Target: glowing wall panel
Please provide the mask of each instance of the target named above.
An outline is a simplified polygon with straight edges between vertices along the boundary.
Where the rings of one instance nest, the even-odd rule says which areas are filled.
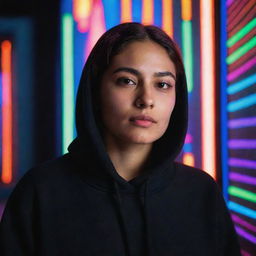
[[[22,175],[32,166],[33,156],[33,147],[32,143],[33,135],[32,105],[33,93],[32,86],[33,76],[31,73],[32,69],[31,40],[32,33],[30,20],[24,19],[7,19],[2,18],[0,21],[0,133],[1,131],[0,140],[0,153],[0,216],[1,214],[1,206],[11,191],[13,187]]]
[[[222,141],[222,158],[223,180],[223,188],[226,200],[231,211],[236,230],[239,236],[242,247],[242,254],[250,256],[255,255],[256,249],[256,153],[256,67],[256,60],[255,56],[256,48],[256,20],[255,16],[256,10],[256,3],[252,0],[247,1],[222,1],[221,8],[222,19],[221,24],[221,55],[222,59],[221,74],[221,91],[222,127],[221,131]]]

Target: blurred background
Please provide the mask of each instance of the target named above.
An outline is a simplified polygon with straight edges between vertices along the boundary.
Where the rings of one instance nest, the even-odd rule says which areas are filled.
[[[189,127],[185,144],[177,161],[206,170],[217,182],[221,188],[238,234],[243,256],[256,255],[256,91],[256,4],[254,0],[97,0],[0,0],[0,168],[0,217],[4,208],[5,203],[15,185],[28,169],[44,161],[50,160],[67,152],[67,147],[76,135],[74,123],[74,107],[76,92],[83,66],[90,51],[100,35],[110,28],[120,23],[132,21],[159,26],[176,41],[180,48],[183,58],[187,75],[189,95]]]

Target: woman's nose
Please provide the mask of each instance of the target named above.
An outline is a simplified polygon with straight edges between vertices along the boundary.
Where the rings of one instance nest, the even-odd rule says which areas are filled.
[[[147,87],[142,87],[139,92],[136,98],[135,103],[136,107],[141,108],[153,108],[154,106],[154,101],[152,91],[152,89]]]

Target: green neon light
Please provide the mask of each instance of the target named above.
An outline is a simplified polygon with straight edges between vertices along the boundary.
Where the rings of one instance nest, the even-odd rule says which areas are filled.
[[[231,64],[237,60],[238,59],[245,54],[256,45],[256,37],[253,37],[252,39],[240,47],[230,55],[226,58],[226,62],[227,64]]]
[[[193,52],[192,33],[192,25],[191,21],[182,21],[182,48],[184,63],[187,79],[188,89],[189,94],[193,89]]]
[[[241,98],[235,101],[231,101],[227,106],[228,112],[233,112],[249,107],[254,105],[255,103],[256,105],[256,94],[252,94],[243,98]]]
[[[241,39],[253,29],[256,25],[256,18],[254,18],[241,29],[227,41],[227,46],[230,47],[232,46]]]
[[[73,60],[73,19],[71,14],[66,13],[62,17],[62,152],[65,153],[67,152],[67,148],[70,143],[74,137],[74,83]]]
[[[234,186],[230,186],[228,189],[228,193],[233,196],[235,196],[248,201],[256,203],[256,193],[254,193],[250,191],[239,188]]]

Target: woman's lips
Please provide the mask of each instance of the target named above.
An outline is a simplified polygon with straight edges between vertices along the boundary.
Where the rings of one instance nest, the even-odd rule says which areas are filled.
[[[133,124],[137,126],[146,128],[150,127],[153,123],[156,123],[156,121],[152,118],[150,116],[138,115],[140,116],[135,116],[131,118],[130,119],[130,120]]]

